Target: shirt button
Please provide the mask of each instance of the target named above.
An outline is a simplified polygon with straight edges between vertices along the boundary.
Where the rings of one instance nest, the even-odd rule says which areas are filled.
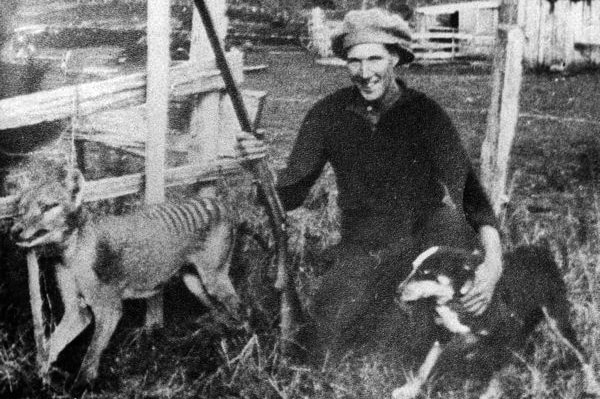
[[[372,112],[373,108],[372,106],[367,106],[366,110],[369,112]]]

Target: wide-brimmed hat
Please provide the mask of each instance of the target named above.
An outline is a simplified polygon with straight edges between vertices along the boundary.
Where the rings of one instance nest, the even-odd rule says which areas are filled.
[[[374,8],[366,10],[354,10],[347,13],[343,21],[341,29],[333,35],[332,42],[332,51],[338,57],[345,59],[347,50],[354,45],[368,43],[379,43],[392,46],[396,51],[400,58],[399,64],[408,63],[414,61],[414,55],[411,49],[411,30],[407,22],[400,16],[378,8]]]

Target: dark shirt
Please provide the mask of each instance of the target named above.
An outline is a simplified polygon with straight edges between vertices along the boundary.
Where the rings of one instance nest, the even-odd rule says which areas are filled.
[[[301,205],[327,162],[331,164],[335,173],[339,193],[338,204],[342,212],[342,223],[359,215],[394,220],[406,226],[407,231],[412,231],[416,221],[444,203],[448,203],[447,192],[454,206],[463,211],[470,225],[476,230],[483,225],[496,225],[496,219],[450,118],[435,101],[397,81],[402,91],[400,97],[376,118],[368,118],[368,105],[354,86],[343,88],[316,103],[305,117],[285,169],[279,174],[277,187],[285,209],[290,210]]]

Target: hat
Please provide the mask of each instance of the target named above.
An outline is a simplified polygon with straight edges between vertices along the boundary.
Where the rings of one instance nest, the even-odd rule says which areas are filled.
[[[390,13],[382,9],[376,8],[365,10],[354,10],[347,13],[343,21],[341,31],[333,35],[332,42],[332,51],[338,57],[345,59],[347,50],[354,45],[368,43],[378,43],[392,45],[395,49],[400,58],[399,64],[412,62],[414,58],[414,54],[411,50],[411,31],[407,22],[399,15]]]

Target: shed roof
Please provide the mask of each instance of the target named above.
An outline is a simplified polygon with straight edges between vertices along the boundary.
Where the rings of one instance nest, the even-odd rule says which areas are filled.
[[[501,1],[499,0],[490,0],[486,1],[479,1],[456,3],[427,6],[419,7],[415,9],[416,13],[431,15],[444,14],[448,14],[463,10],[470,9],[484,9],[499,8]]]

